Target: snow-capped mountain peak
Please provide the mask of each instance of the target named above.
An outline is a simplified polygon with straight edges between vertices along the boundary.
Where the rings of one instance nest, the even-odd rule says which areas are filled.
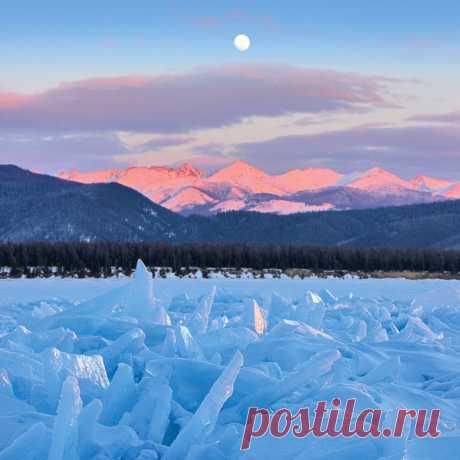
[[[423,175],[419,175],[412,180],[411,183],[421,190],[432,191],[440,191],[447,190],[453,183],[448,180],[438,179],[428,176]]]
[[[446,190],[445,194],[444,194],[447,198],[456,199],[460,198],[460,182],[455,184],[454,184]]]
[[[62,179],[74,181],[82,183],[98,183],[117,182],[121,175],[124,170],[113,169],[108,170],[97,171],[87,172],[81,172],[77,170],[74,170],[68,173],[64,172],[59,172],[58,177]]]
[[[248,194],[271,194],[280,196],[286,193],[282,188],[278,187],[272,177],[263,171],[241,160],[238,160],[233,163],[225,167],[208,178],[209,182],[236,186],[242,189]]]
[[[242,160],[236,160],[236,161],[225,167],[208,178],[211,180],[216,181],[220,181],[231,180],[240,177],[244,176],[257,177],[267,177],[267,174],[263,171]]]
[[[418,188],[409,181],[405,180],[394,174],[379,167],[375,167],[360,173],[357,173],[344,177],[341,184],[358,189],[368,191],[383,191],[392,189],[394,190],[398,189],[407,190],[415,190]]]
[[[201,170],[188,163],[184,163],[179,165],[176,169],[178,175],[181,176],[190,176],[201,177],[205,174]]]
[[[294,193],[302,191],[319,189],[336,185],[338,181],[342,178],[342,174],[327,168],[307,168],[303,169],[293,169],[283,174],[276,176],[275,180],[278,186],[286,190],[287,192]]]
[[[177,212],[183,212],[190,208],[207,205],[213,204],[217,201],[211,197],[204,192],[196,188],[192,187],[188,187],[181,190],[175,195],[163,202],[161,204],[171,210]]]
[[[237,160],[207,177],[203,171],[188,163],[179,164],[175,167],[167,166],[134,167],[82,173],[77,171],[59,174],[60,178],[85,183],[108,182],[117,182],[141,192],[153,201],[174,211],[189,214],[194,212],[205,213],[214,213],[235,210],[245,210],[283,214],[333,209],[341,209],[386,206],[427,202],[445,199],[460,198],[460,184],[455,182],[422,175],[410,180],[406,180],[391,172],[379,167],[345,175],[328,168],[316,168],[292,169],[282,174],[272,175],[242,160]]]

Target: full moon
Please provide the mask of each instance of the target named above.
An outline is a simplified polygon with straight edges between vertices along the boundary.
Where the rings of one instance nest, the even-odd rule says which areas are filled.
[[[234,39],[234,45],[238,50],[242,52],[246,51],[250,48],[251,44],[251,42],[248,36],[244,34],[238,34]]]

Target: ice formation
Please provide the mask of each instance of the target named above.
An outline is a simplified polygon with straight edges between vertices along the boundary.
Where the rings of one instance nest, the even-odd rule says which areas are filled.
[[[460,440],[460,288],[452,282],[447,288],[431,284],[415,291],[413,285],[405,284],[405,292],[350,294],[360,280],[340,280],[342,293],[338,294],[326,279],[317,290],[309,280],[299,281],[302,292],[290,289],[294,280],[259,280],[250,286],[235,280],[219,286],[219,280],[173,280],[173,295],[164,295],[140,260],[134,278],[83,303],[44,299],[20,304],[1,304],[0,319],[0,460],[224,460],[255,459],[419,460],[458,459]],[[277,438],[268,435],[253,440],[248,451],[239,450],[249,407],[263,407],[273,412],[283,407],[293,411],[335,398],[356,400],[358,408],[382,408],[388,421],[394,420],[397,408],[441,409],[441,438],[420,440],[409,425],[401,438],[348,438],[308,437],[298,440],[289,435]],[[283,285],[289,286],[282,292],[275,292]]]

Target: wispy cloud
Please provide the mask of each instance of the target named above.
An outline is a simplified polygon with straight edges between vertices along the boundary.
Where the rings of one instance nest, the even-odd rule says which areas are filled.
[[[412,126],[392,127],[364,126],[352,129],[332,131],[313,135],[300,135],[279,137],[263,142],[246,143],[236,145],[234,155],[260,165],[269,165],[273,171],[280,171],[288,167],[328,166],[347,173],[376,166],[381,166],[399,173],[404,173],[408,176],[423,173],[456,178],[460,159],[460,130],[454,126]]]
[[[411,120],[414,121],[418,121],[436,123],[460,123],[460,111],[451,112],[442,114],[424,114],[412,117]]]
[[[183,74],[168,74],[151,77],[125,77],[85,80],[64,84],[34,96],[18,95],[13,96],[0,95],[0,129],[6,130],[83,131],[126,131],[164,133],[184,133],[197,129],[215,128],[239,123],[246,118],[254,116],[276,117],[291,113],[319,113],[388,106],[393,104],[385,86],[391,82],[383,77],[323,70],[315,70],[291,66],[261,65],[225,65],[220,67],[202,68]]]
[[[113,167],[114,161],[114,156],[125,154],[129,151],[116,135],[104,133],[98,134],[39,134],[35,133],[21,134],[8,133],[0,135],[0,163],[13,163],[20,166],[45,172],[56,172],[60,170],[69,170],[73,169],[88,170]]]
[[[32,103],[33,99],[33,96],[22,94],[11,92],[0,92],[0,110],[7,110],[16,109],[28,103]]]
[[[189,136],[183,136],[171,135],[169,136],[162,136],[156,137],[140,145],[137,146],[132,150],[136,153],[143,153],[158,150],[167,147],[184,145],[193,142],[196,138]]]

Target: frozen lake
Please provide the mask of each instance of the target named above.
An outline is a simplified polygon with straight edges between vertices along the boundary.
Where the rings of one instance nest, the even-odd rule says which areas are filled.
[[[294,279],[186,279],[166,279],[158,278],[153,281],[156,295],[167,299],[179,292],[186,292],[195,295],[200,295],[208,291],[212,285],[228,289],[245,296],[264,295],[270,296],[273,291],[293,297],[300,296],[307,290],[315,290],[330,289],[339,296],[344,296],[352,292],[356,295],[363,296],[383,296],[399,300],[410,300],[415,296],[434,289],[441,289],[446,287],[460,289],[460,280],[419,280],[397,279],[311,278],[302,280]],[[90,279],[76,279],[62,278],[36,279],[6,279],[0,280],[0,304],[15,302],[31,302],[48,298],[59,297],[70,301],[85,300],[108,291],[116,287],[125,285],[130,281],[126,278]]]
[[[154,279],[141,263],[133,279],[28,279],[0,280],[0,460],[115,460],[222,460],[253,459],[420,460],[457,459],[460,442],[460,281],[387,279]],[[381,414],[381,427],[394,429],[389,437],[372,431],[368,421],[361,426],[362,436],[331,436],[314,431],[304,436],[293,436],[294,415],[306,407],[313,411],[320,400],[328,403],[331,411],[333,401],[355,401],[356,410],[349,419],[359,428],[360,415],[366,408]],[[427,411],[424,437],[411,417],[397,434],[397,419],[401,410]],[[245,423],[250,406],[259,410],[255,424]],[[428,432],[428,417],[438,412],[436,430]],[[337,410],[337,423],[344,423],[346,412],[343,404]],[[272,425],[284,410],[284,422]],[[286,427],[290,427],[282,437],[275,434]],[[249,448],[240,450],[247,438]]]

